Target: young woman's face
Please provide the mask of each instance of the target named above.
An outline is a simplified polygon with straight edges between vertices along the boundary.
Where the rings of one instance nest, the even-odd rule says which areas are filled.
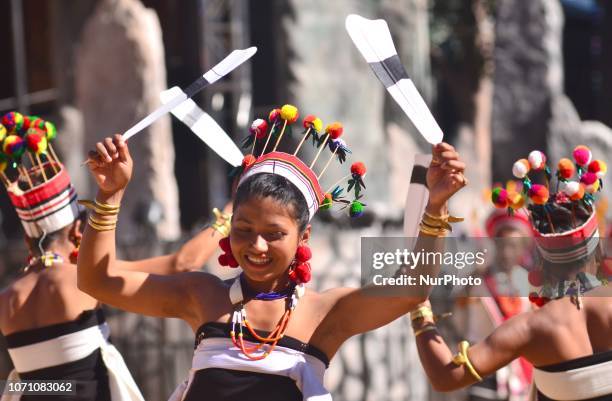
[[[234,212],[232,220],[230,238],[232,253],[248,277],[255,281],[262,282],[276,279],[283,275],[294,259],[297,246],[307,242],[310,231],[310,226],[303,233],[299,233],[299,227],[291,212],[291,206],[286,206],[268,197],[266,198],[252,198],[240,204]]]

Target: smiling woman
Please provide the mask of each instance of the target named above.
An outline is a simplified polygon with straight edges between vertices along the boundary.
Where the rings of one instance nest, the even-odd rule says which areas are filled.
[[[319,179],[334,158],[344,162],[348,148],[339,138],[343,127],[338,123],[330,124],[324,135],[317,136],[321,121],[309,115],[304,121],[304,136],[294,155],[273,151],[259,157],[247,155],[244,160],[234,203],[234,213],[229,237],[219,241],[223,252],[218,261],[223,265],[242,268],[242,272],[236,279],[225,282],[207,273],[193,272],[166,277],[123,270],[115,261],[114,223],[103,214],[106,209],[117,209],[132,173],[132,163],[127,146],[118,135],[97,144],[97,156],[90,158],[89,167],[99,186],[93,224],[89,224],[84,235],[79,260],[79,285],[82,290],[114,306],[146,315],[182,318],[190,324],[197,338],[190,377],[171,396],[171,400],[285,400],[331,400],[331,396],[323,385],[323,377],[328,363],[343,342],[354,335],[380,327],[403,315],[424,299],[406,288],[405,296],[374,297],[370,288],[337,288],[319,293],[304,288],[311,275],[310,261],[312,254],[308,244],[311,233],[310,221],[319,208],[339,204],[349,206],[353,217],[363,208],[360,192],[364,187],[365,165],[354,163],[346,190],[356,192],[354,201],[343,200],[339,186],[334,185],[326,195],[319,186]],[[442,143],[433,148],[436,164],[430,167],[427,177],[430,194],[427,223],[423,223],[418,247],[431,252],[441,249],[448,224],[446,201],[466,184],[462,173],[465,167],[452,146]],[[246,144],[254,149],[257,139],[278,146],[287,125],[297,121],[297,108],[287,105],[272,112],[269,119],[270,132],[255,129]],[[309,167],[295,155],[310,134],[318,146],[317,155]],[[331,156],[318,175],[311,169],[328,144]],[[439,266],[427,266],[435,275]]]

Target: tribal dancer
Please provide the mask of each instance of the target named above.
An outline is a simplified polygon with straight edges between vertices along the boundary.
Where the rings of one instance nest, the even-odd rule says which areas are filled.
[[[76,262],[83,224],[79,216],[84,216],[77,206],[77,196],[65,167],[59,161],[48,142],[56,136],[53,124],[34,117],[24,117],[17,113],[8,113],[0,125],[0,139],[4,139],[0,159],[0,175],[25,230],[30,255],[28,263],[16,280],[0,293],[0,330],[6,338],[9,354],[15,368],[8,380],[74,380],[73,395],[57,396],[53,399],[126,401],[143,399],[120,354],[108,340],[109,330],[99,302],[77,288]],[[125,269],[146,271],[159,274],[170,274],[198,267],[213,252],[215,245],[210,246],[213,230],[209,229],[188,243],[176,254],[135,262],[117,262]],[[4,395],[2,401],[30,400],[32,396]]]
[[[529,284],[539,289],[530,294],[529,299],[536,305],[537,309],[514,317],[505,322],[484,340],[470,347],[467,341],[459,343],[459,351],[455,357],[436,329],[435,321],[428,302],[421,305],[412,316],[420,359],[434,388],[440,391],[451,391],[477,382],[522,356],[534,365],[533,376],[538,400],[612,400],[612,311],[610,304],[611,291],[607,284],[612,272],[603,262],[596,216],[593,204],[595,193],[601,188],[607,165],[600,160],[592,160],[589,149],[581,145],[574,150],[574,161],[563,159],[559,162],[555,181],[540,151],[533,151],[528,158],[517,161],[513,168],[514,175],[523,181],[526,194],[530,200],[528,208],[538,250],[542,260],[542,268],[529,273]],[[546,185],[532,183],[528,174],[534,170],[542,170],[546,178]],[[502,189],[498,195],[512,208],[512,201]]]
[[[530,303],[525,296],[528,279],[527,268],[521,265],[529,251],[532,234],[531,224],[527,215],[520,208],[509,215],[505,209],[495,209],[488,217],[485,224],[488,237],[495,241],[495,258],[492,264],[486,268],[482,275],[484,285],[475,288],[466,295],[465,302],[458,302],[454,319],[460,333],[465,333],[467,341],[474,342],[483,339],[502,323],[512,317],[530,310]],[[531,382],[531,366],[524,358],[520,358],[468,389],[468,401],[498,400],[521,401],[528,399]],[[516,192],[508,188],[511,195]]]
[[[245,157],[236,193],[230,235],[219,243],[223,251],[219,261],[224,265],[242,268],[242,272],[236,279],[225,282],[210,274],[194,272],[165,277],[124,270],[115,262],[115,239],[114,224],[123,193],[132,173],[132,163],[127,146],[117,134],[113,140],[98,144],[99,157],[88,164],[99,185],[94,210],[84,234],[79,261],[79,287],[94,297],[120,308],[148,315],[181,318],[190,324],[196,336],[196,347],[189,376],[171,396],[172,400],[254,401],[331,400],[331,396],[322,383],[327,364],[345,340],[354,335],[378,328],[402,316],[425,298],[427,293],[409,296],[406,288],[402,288],[402,296],[376,297],[371,286],[359,289],[335,288],[320,294],[304,288],[311,275],[309,262],[311,251],[307,244],[311,234],[310,221],[318,209],[336,204],[347,206],[353,216],[361,215],[364,205],[359,201],[364,185],[365,165],[354,162],[349,175],[348,191],[356,191],[355,200],[343,200],[340,187],[335,185],[324,194],[318,181],[329,164],[322,163],[316,175],[313,168],[322,151],[329,147],[328,162],[337,159],[344,161],[348,149],[340,136],[343,127],[338,123],[330,124],[321,136],[322,122],[311,115],[304,120],[305,132],[297,149],[291,154],[275,151],[289,125],[297,120],[297,109],[289,104],[271,112],[270,121],[256,120],[252,127],[252,136],[244,145],[251,149],[259,139],[265,143],[260,157],[249,155]],[[447,200],[466,184],[463,175],[464,164],[452,146],[442,143],[433,148],[434,162],[427,175],[430,197],[422,225],[420,244],[427,250],[439,249],[448,230]],[[308,165],[296,156],[309,135],[319,145],[317,155]],[[436,273],[439,266],[428,266]]]

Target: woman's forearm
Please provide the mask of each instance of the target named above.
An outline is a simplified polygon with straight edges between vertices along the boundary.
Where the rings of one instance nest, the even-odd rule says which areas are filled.
[[[112,274],[116,260],[115,230],[100,231],[95,229],[88,223],[85,228],[79,251],[78,266],[77,273],[79,289],[99,299],[103,299],[103,295],[109,291]],[[123,193],[122,192],[109,195],[99,192],[96,198],[98,202],[111,205],[120,205]],[[110,220],[107,216],[101,216],[91,210],[90,212],[98,221]]]

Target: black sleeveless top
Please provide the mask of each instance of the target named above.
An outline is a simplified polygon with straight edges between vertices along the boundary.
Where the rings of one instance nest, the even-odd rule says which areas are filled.
[[[228,369],[220,367],[218,368],[208,368],[197,371],[186,395],[185,401],[302,401],[303,397],[301,392],[293,379],[281,375]],[[202,340],[209,338],[230,338],[230,324],[215,322],[210,322],[202,325],[196,332],[196,348]],[[316,357],[324,363],[326,367],[330,364],[326,355],[314,346],[302,342],[292,337],[285,336],[278,342],[277,346],[288,348]],[[244,339],[248,341],[256,341],[245,327],[244,332]],[[270,332],[255,330],[261,336],[267,336]]]
[[[68,380],[75,381],[75,395],[31,396],[25,395],[21,396],[21,401],[41,401],[45,400],[70,401],[110,401],[110,393],[107,370],[103,362],[100,350],[98,349],[86,357],[79,360],[59,365],[26,372],[18,372],[21,380]],[[84,311],[76,320],[39,328],[21,331],[10,334],[5,337],[9,349],[30,345],[80,331],[104,323],[106,317],[101,309]]]

